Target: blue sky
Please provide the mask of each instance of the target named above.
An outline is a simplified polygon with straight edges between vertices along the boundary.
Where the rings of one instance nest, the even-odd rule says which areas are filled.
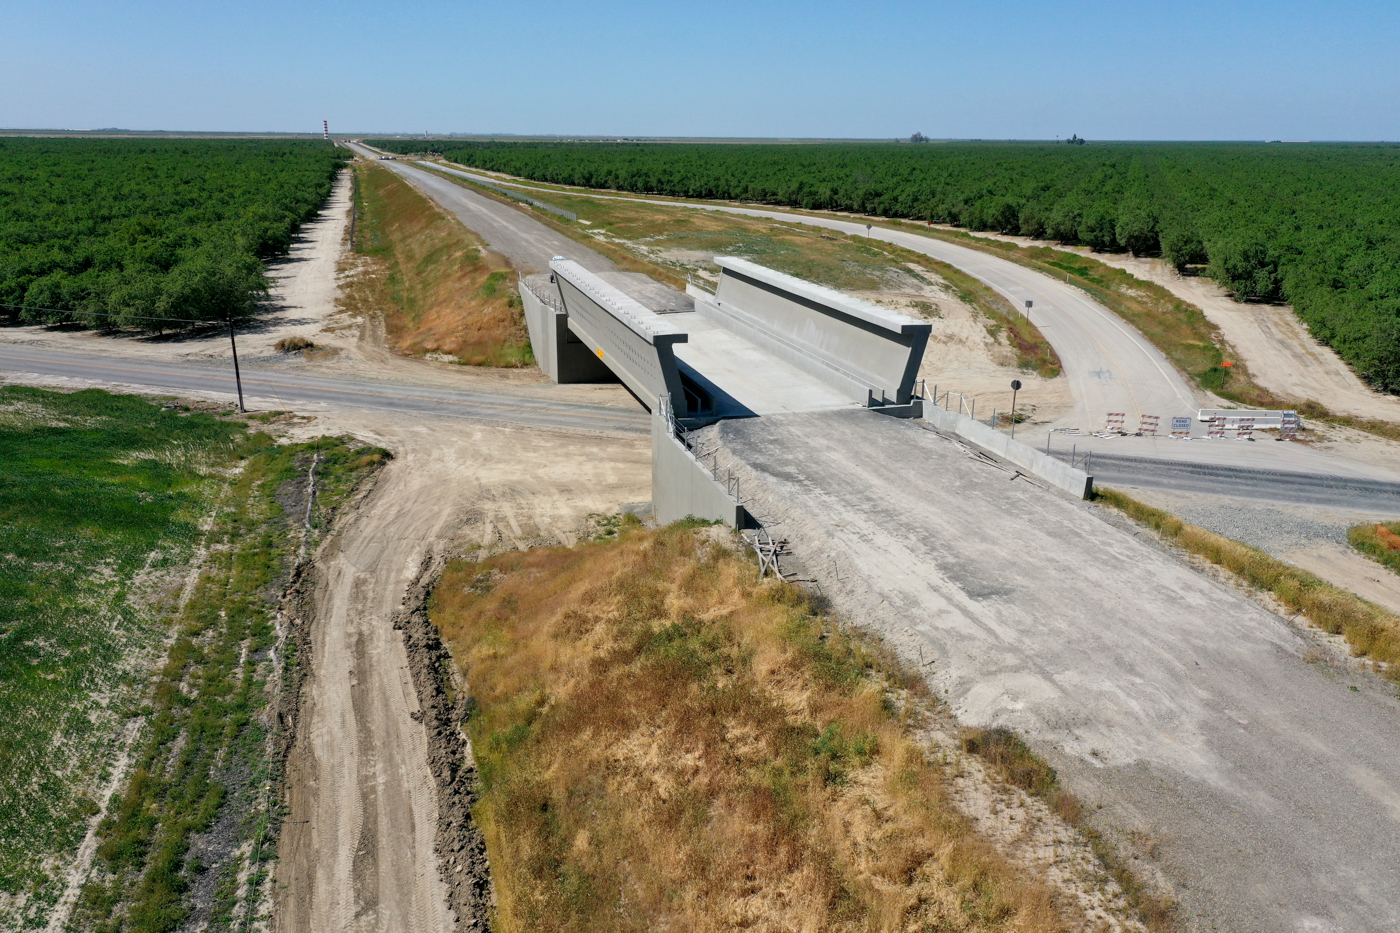
[[[329,118],[333,130],[701,136],[870,137],[1051,138],[1075,133],[1093,139],[1400,139],[1400,5],[1375,2],[981,2],[620,2],[265,2],[261,0],[126,3],[73,0],[0,0],[6,41],[0,60],[0,127],[310,131]]]

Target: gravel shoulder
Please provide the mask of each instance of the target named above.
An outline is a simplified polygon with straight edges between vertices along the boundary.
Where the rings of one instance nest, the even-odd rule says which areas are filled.
[[[1289,503],[1261,503],[1215,496],[1154,489],[1123,487],[1132,497],[1221,535],[1254,546],[1392,611],[1400,614],[1400,576],[1357,552],[1349,543],[1345,532],[1354,525],[1391,517],[1368,512],[1311,507]]]

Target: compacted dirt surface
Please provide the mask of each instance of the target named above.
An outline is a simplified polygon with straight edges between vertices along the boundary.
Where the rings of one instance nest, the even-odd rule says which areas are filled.
[[[621,504],[649,498],[649,440],[447,421],[406,427],[354,418],[343,427],[396,453],[369,492],[318,556],[310,664],[295,746],[288,761],[289,811],[281,840],[275,929],[283,931],[378,930],[430,931],[456,929],[435,852],[439,820],[438,793],[429,764],[429,741],[402,634],[394,620],[426,557],[478,547],[517,547],[545,541],[571,543],[591,512],[615,513]],[[320,433],[335,424],[315,423],[306,429]]]

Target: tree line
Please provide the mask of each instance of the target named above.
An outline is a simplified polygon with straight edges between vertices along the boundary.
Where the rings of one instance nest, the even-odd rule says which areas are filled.
[[[1380,390],[1400,393],[1400,146],[1380,144],[1108,144],[1078,145],[1018,143],[745,145],[467,142],[462,140],[376,140],[374,145],[404,154],[433,147],[453,161],[546,182],[691,198],[725,199],[931,221],[1142,255],[1160,255],[1181,271],[1202,271],[1243,301],[1290,302],[1315,336],[1336,349],[1364,379]]]
[[[148,318],[178,318],[202,321],[244,320],[255,313],[269,286],[262,261],[286,252],[299,226],[318,212],[349,152],[324,142],[293,140],[223,140],[47,139],[0,139],[0,321],[40,323],[76,321],[103,328],[131,326],[150,331],[180,329]]]

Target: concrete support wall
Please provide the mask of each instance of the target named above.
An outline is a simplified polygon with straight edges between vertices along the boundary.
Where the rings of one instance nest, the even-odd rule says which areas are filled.
[[[568,318],[558,297],[556,288],[541,275],[540,280],[521,282],[520,292],[528,331],[538,366],[557,383],[616,382],[618,377],[568,327]]]
[[[652,412],[652,487],[654,518],[661,525],[692,516],[712,521],[721,521],[736,529],[743,528],[746,514],[743,508],[695,457],[676,436],[673,423],[664,404]]]
[[[685,397],[673,348],[674,344],[686,342],[688,335],[572,260],[556,259],[550,265],[570,331],[582,341],[582,349],[615,373],[648,408],[655,413],[660,396],[667,395],[684,403]],[[561,352],[560,367],[565,363]]]
[[[925,420],[940,430],[951,432],[1024,470],[1028,473],[1079,498],[1088,499],[1092,494],[1093,478],[1083,471],[1076,469],[967,416],[931,404],[925,407]]]
[[[557,362],[556,339],[557,332],[566,326],[566,320],[562,310],[556,310],[534,291],[540,285],[522,279],[519,289],[523,307],[523,312],[533,352],[542,371],[557,381]]]
[[[845,391],[858,386],[857,400],[867,405],[908,404],[931,328],[929,324],[735,257],[716,257],[722,273],[713,299],[696,299],[710,306],[703,311],[725,315],[729,326],[762,332],[769,350],[781,345],[783,357],[800,365]]]

